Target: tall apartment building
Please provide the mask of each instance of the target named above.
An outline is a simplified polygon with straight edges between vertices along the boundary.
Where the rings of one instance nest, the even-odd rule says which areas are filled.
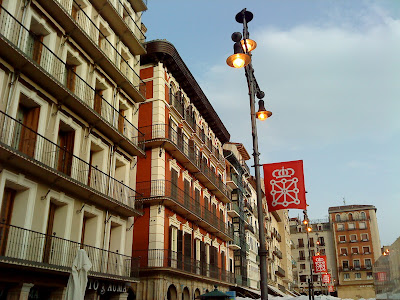
[[[225,161],[222,145],[229,141],[229,134],[172,43],[163,40],[147,42],[147,54],[141,57],[141,77],[146,83],[146,101],[141,104],[137,113],[139,117],[139,128],[144,134],[146,156],[138,159],[137,190],[141,195],[144,205],[144,215],[134,222],[133,257],[140,257],[140,282],[136,287],[137,299],[190,299],[213,289],[213,285],[219,285],[219,290],[228,291],[234,284],[233,268],[234,254],[228,243],[233,241],[233,233],[230,216],[227,212],[231,199],[229,190],[225,183]]]
[[[297,291],[301,293],[308,293],[308,280],[310,277],[310,262],[308,248],[310,246],[311,257],[318,253],[327,257],[327,265],[328,271],[331,276],[331,284],[334,284],[337,280],[336,255],[332,227],[328,219],[324,220],[311,220],[309,226],[313,230],[309,233],[309,245],[307,240],[307,236],[306,227],[299,218],[290,218],[290,226],[291,238],[294,245],[292,253],[294,258],[297,262],[297,266],[293,276],[296,278],[297,284]],[[314,290],[316,294],[326,293],[328,287],[322,283],[321,274],[313,274]]]
[[[34,1],[2,0],[0,12],[0,139],[0,295],[9,299],[61,299],[65,294],[70,268],[79,248],[85,249],[92,263],[86,294],[87,299],[125,299],[134,297],[130,284],[138,280],[138,260],[131,258],[133,237],[132,226],[134,219],[142,214],[135,189],[136,177],[136,158],[145,156],[145,151],[139,143],[142,137],[138,129],[138,102],[145,101],[144,86],[139,76],[139,56],[145,53],[143,33],[141,29],[141,12],[147,8],[143,0],[40,0]]]
[[[330,220],[333,226],[334,239],[338,272],[338,297],[343,298],[351,298],[355,299],[362,298],[375,298],[374,282],[373,278],[372,267],[381,254],[380,240],[379,235],[376,213],[376,207],[372,205],[345,205],[347,206],[329,207],[329,214]]]

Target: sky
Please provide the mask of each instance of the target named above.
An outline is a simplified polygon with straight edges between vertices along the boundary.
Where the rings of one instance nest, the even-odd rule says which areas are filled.
[[[260,163],[270,163],[303,159],[309,218],[314,219],[327,218],[329,206],[357,204],[370,204],[376,206],[381,241],[382,246],[392,244],[400,234],[400,1],[294,0],[279,1],[255,0],[250,1],[218,0],[189,1],[185,0],[148,0],[148,11],[144,12],[142,19],[147,28],[146,40],[165,39],[174,45],[225,125],[231,136],[231,141],[243,143],[250,154],[252,149],[248,89],[243,69],[233,69],[226,65],[226,58],[233,53],[232,33],[244,29],[235,20],[235,15],[244,8],[252,12],[255,18],[248,24],[251,38],[257,42],[252,60],[258,84],[265,93],[266,108],[274,113],[271,118],[263,122],[258,122]],[[290,210],[291,217],[301,215],[301,210]]]

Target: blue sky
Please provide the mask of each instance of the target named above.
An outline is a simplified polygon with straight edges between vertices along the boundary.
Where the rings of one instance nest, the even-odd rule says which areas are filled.
[[[400,1],[307,1],[303,0],[283,1],[254,0],[250,1],[220,1],[148,0],[148,10],[143,15],[142,20],[148,29],[147,40],[166,39],[173,43],[231,134],[231,141],[244,143],[248,151],[252,153],[251,134],[247,88],[244,71],[229,68],[224,61],[232,52],[233,43],[230,37],[233,32],[242,30],[242,26],[233,19],[238,12],[245,7],[254,14],[254,19],[249,24],[250,37],[258,42],[258,47],[253,53],[253,64],[259,85],[266,93],[266,107],[273,112],[272,118],[258,125],[261,161],[267,163],[303,159],[304,163],[309,214],[312,219],[325,218],[328,213],[328,207],[342,205],[344,197],[347,204],[371,204],[376,205],[382,245],[391,244],[400,234],[400,182]],[[292,210],[290,214],[295,216],[302,211]]]

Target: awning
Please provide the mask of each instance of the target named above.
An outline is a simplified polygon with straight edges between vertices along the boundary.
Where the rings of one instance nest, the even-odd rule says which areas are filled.
[[[247,298],[255,299],[259,299],[261,296],[261,291],[259,290],[255,290],[247,287],[241,286],[236,286],[231,289],[235,291],[236,291],[237,296]],[[288,296],[288,295],[284,293],[274,286],[268,285],[268,294],[275,296]]]
[[[274,292],[276,296],[287,296],[286,294],[281,291],[277,288],[273,286],[269,285],[268,284],[269,293],[270,295],[272,290]]]

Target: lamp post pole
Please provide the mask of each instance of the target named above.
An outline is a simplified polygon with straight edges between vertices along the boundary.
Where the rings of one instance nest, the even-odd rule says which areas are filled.
[[[313,276],[313,267],[312,260],[310,243],[309,232],[309,228],[311,228],[309,222],[308,216],[306,211],[303,211],[304,215],[304,223],[306,226],[307,241],[308,249],[309,260],[310,270],[310,279],[308,280],[309,288],[309,298],[310,300],[314,300],[314,295]]]
[[[259,234],[260,245],[258,253],[260,258],[260,278],[261,300],[268,300],[268,280],[267,257],[266,241],[265,234],[264,219],[262,197],[260,166],[259,158],[260,154],[258,151],[258,138],[256,121],[255,100],[255,96],[260,90],[254,74],[254,70],[251,61],[245,68],[245,75],[246,75],[249,92],[251,122],[252,131],[253,151],[256,184],[256,189],[257,197]],[[249,33],[248,35],[247,23],[245,15],[246,10],[245,9],[240,13],[243,13],[243,35],[244,39],[248,39]]]
[[[250,104],[250,110],[252,131],[253,151],[255,174],[258,212],[259,238],[260,244],[259,248],[260,266],[260,278],[261,300],[268,300],[268,278],[266,241],[263,210],[260,169],[258,146],[258,137],[257,132],[256,119],[265,120],[271,116],[272,112],[266,110],[264,106],[264,100],[262,100],[265,94],[260,89],[254,74],[254,70],[251,61],[251,51],[256,48],[256,42],[249,39],[249,34],[247,25],[253,18],[253,14],[245,9],[244,9],[235,16],[236,21],[243,24],[243,34],[236,32],[232,34],[232,40],[235,42],[234,47],[234,54],[228,57],[227,64],[231,67],[238,68],[245,67],[245,73],[247,81]],[[256,113],[255,104],[255,99],[256,95],[259,100],[259,109]]]

